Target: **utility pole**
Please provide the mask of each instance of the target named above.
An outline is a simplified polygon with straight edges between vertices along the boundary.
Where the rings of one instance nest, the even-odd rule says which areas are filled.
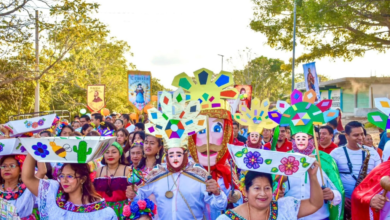
[[[223,71],[223,59],[224,55],[217,54],[220,56],[221,56],[222,62],[221,71]]]
[[[297,5],[296,0],[294,0],[294,16],[293,33],[293,52],[292,69],[292,91],[294,91],[294,88],[295,84],[294,86],[295,69],[295,50],[296,34],[296,7]]]
[[[36,60],[35,71],[35,75],[38,76],[40,75],[39,70],[39,41],[38,22],[38,15],[39,13],[37,9],[35,12],[36,19],[35,32],[35,52]],[[35,97],[35,106],[34,110],[35,112],[39,112],[39,107],[40,93],[39,95],[40,88],[40,84],[39,79],[36,80]]]

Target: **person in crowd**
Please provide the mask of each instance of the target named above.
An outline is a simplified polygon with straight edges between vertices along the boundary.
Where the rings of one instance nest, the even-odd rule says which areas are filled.
[[[286,129],[286,137],[288,141],[292,141],[292,139],[291,130],[289,126],[287,126]]]
[[[135,142],[130,149],[129,155],[130,153],[130,160],[133,168],[134,166],[134,168],[138,167],[143,157],[144,153],[144,143],[142,142]]]
[[[154,136],[148,135],[145,137],[144,144],[144,156],[141,160],[137,168],[143,172],[147,173],[148,174],[153,168],[155,166],[162,163],[164,152],[162,139],[157,138]],[[135,134],[132,143],[141,142],[142,142],[142,139],[138,139],[138,141],[136,137],[141,133]]]
[[[323,207],[324,199],[321,187],[318,181],[317,173],[319,165],[316,161],[308,171],[308,177],[310,184],[310,197],[307,199],[298,199],[291,197],[284,197],[277,200],[278,201],[273,200],[273,182],[271,174],[267,174],[253,171],[248,171],[245,177],[245,193],[248,198],[248,202],[241,205],[231,210],[229,210],[217,218],[217,220],[248,220],[253,219],[262,220],[266,220],[270,219],[275,220],[294,220],[303,218],[303,217],[311,215],[316,212],[322,207]]]
[[[52,137],[53,135],[50,131],[46,130],[42,131],[39,133],[40,138],[41,137]]]
[[[380,141],[378,147],[379,148],[383,150],[385,149],[386,142],[387,143],[388,143],[390,139],[390,132],[387,132],[386,130],[382,132],[381,135]]]
[[[314,126],[315,136],[316,140],[317,138],[317,143],[321,142],[320,141],[320,128],[316,126]]]
[[[77,115],[74,116],[74,121],[79,121],[80,119],[81,118]]]
[[[117,120],[116,116],[117,118],[117,114],[115,113],[113,113],[109,116],[111,116],[113,122],[115,122]]]
[[[337,108],[338,112],[339,113],[337,119],[336,117],[337,125],[337,131],[340,132],[344,131],[344,128],[342,122],[342,112],[340,108]]]
[[[93,126],[90,124],[86,124],[88,123],[84,124],[81,130],[81,134],[84,136],[85,136],[90,132],[93,130]]]
[[[97,130],[101,135],[102,136],[115,136],[115,134],[117,130],[115,125],[109,122],[101,122],[99,128]]]
[[[367,133],[366,134],[366,129],[365,131],[364,144],[366,146],[371,147],[377,151],[380,157],[381,158],[382,158],[383,152],[381,149],[374,146],[372,135]]]
[[[239,123],[238,123],[234,121],[233,122],[233,144],[239,146],[244,146],[247,140],[246,138],[239,134]]]
[[[390,141],[387,141],[384,147],[382,155],[382,160],[385,161],[389,160],[390,156]],[[390,139],[390,133],[388,130],[387,132],[384,136],[383,134],[384,137],[389,137]]]
[[[332,142],[333,136],[333,128],[327,125],[320,127],[319,138],[319,150],[320,150],[329,154],[336,148],[339,147],[334,143]]]
[[[289,141],[287,137],[287,127],[283,126],[280,126],[279,130],[279,134],[276,147],[276,150],[282,152],[287,152],[292,150],[292,142]],[[270,142],[266,144],[265,143],[264,148],[266,148],[271,149],[272,143],[273,142]]]
[[[58,136],[63,137],[67,137],[71,136],[74,131],[73,127],[72,127],[69,125],[64,125],[60,131]]]
[[[82,126],[80,125],[79,121],[74,121],[73,125],[71,126],[75,129],[73,130],[76,130],[80,127]]]
[[[267,143],[271,142],[272,140],[273,133],[273,129],[269,129],[265,128],[263,129],[262,138],[262,144],[263,146]]]
[[[337,130],[338,124],[337,118],[335,119],[334,119],[328,122],[327,125],[329,125],[334,131],[333,135],[337,134],[339,131]]]
[[[40,216],[41,219],[55,220],[62,219],[86,219],[90,220],[101,219],[113,220],[118,218],[114,211],[109,207],[107,205],[103,198],[96,192],[92,182],[90,169],[88,164],[63,164],[59,171],[58,180],[51,180],[39,179],[34,176],[35,159],[29,154],[28,154],[24,163],[24,168],[22,171],[22,180],[26,187],[37,197]]]
[[[103,117],[100,113],[96,113],[92,115],[92,118],[91,123],[94,127],[95,129],[99,129],[100,127],[100,125],[103,121]]]
[[[126,160],[126,164],[130,164],[131,163],[130,156],[130,149],[133,144],[133,142],[132,142],[134,137],[134,133],[136,132],[132,132],[130,133],[129,134],[127,140],[128,140],[124,148],[125,156],[125,158],[128,158],[128,160]],[[126,128],[125,130],[127,131]]]
[[[339,147],[333,150],[330,154],[336,162],[339,170],[341,180],[343,184],[345,191],[345,215],[346,219],[351,219],[351,196],[353,191],[368,174],[377,166],[382,162],[377,151],[372,148],[363,146],[364,136],[364,132],[362,123],[355,121],[351,121],[345,126],[345,130],[346,134],[347,144],[344,146],[339,145]]]
[[[108,122],[112,123],[113,121],[111,116],[106,116],[105,119],[106,122]]]
[[[143,131],[137,131],[139,132],[135,132],[134,131],[133,136],[131,140],[133,141],[131,141],[132,143],[139,142],[144,142],[145,140],[145,132]]]
[[[86,133],[88,134],[84,136],[101,136],[99,132],[94,130],[92,130],[88,133]]]
[[[135,126],[135,130],[133,130],[137,132],[138,131],[144,131],[145,129],[145,127],[143,123],[136,123]]]
[[[82,127],[86,124],[90,124],[91,121],[89,116],[87,115],[83,115],[80,117],[79,124],[80,122],[80,127],[77,129],[75,130],[82,133]]]
[[[5,200],[11,204],[15,206],[18,216],[23,220],[31,219],[35,219],[33,216],[33,210],[36,198],[31,192],[25,185],[21,179],[21,175],[24,162],[26,155],[8,155],[6,156],[2,156],[0,160],[0,168],[1,172],[0,181],[1,185],[0,192],[0,198]],[[46,171],[41,168],[35,175],[39,178],[44,178]]]
[[[339,146],[343,146],[347,144],[347,139],[346,141],[345,133],[337,133],[334,138],[334,143]]]
[[[117,130],[118,130],[122,128],[124,128],[124,122],[120,119],[116,119],[114,125],[116,126]]]
[[[118,219],[123,219],[122,213],[124,205],[127,203],[126,193],[126,189],[128,184],[127,179],[128,174],[129,176],[129,168],[124,164],[125,160],[123,153],[123,148],[118,142],[114,142],[107,150],[104,154],[102,162],[103,167],[98,168],[97,172],[98,176],[93,183],[96,190],[99,195],[104,198],[108,206],[114,210],[118,217]]]
[[[134,131],[135,129],[135,128],[134,124],[131,124],[130,122],[130,118],[129,114],[122,114],[120,118],[122,120],[125,127],[129,132],[130,133]]]
[[[116,137],[117,137],[116,141],[123,147],[121,148],[125,148],[128,141],[129,135],[128,131],[126,129],[122,128],[120,129],[118,129],[116,133]]]

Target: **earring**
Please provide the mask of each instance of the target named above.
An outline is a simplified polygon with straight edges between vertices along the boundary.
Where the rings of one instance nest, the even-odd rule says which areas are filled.
[[[248,198],[243,199],[245,200],[246,203],[248,200]]]
[[[159,159],[160,157],[158,153],[156,156],[156,159]]]

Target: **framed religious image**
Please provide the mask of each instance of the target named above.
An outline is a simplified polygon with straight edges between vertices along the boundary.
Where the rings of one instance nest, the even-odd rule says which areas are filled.
[[[128,99],[132,106],[140,111],[142,111],[147,104],[151,101],[151,72],[145,71],[128,71]]]

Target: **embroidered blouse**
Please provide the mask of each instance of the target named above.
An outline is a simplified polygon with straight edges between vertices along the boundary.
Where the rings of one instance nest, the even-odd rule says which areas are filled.
[[[40,214],[41,220],[69,220],[88,219],[93,220],[98,219],[113,220],[118,218],[115,213],[109,206],[108,208],[104,200],[104,199],[93,203],[82,205],[76,205],[68,201],[66,202],[63,196],[63,192],[60,187],[60,185],[57,181],[53,180],[45,180],[41,179],[39,184],[38,201],[38,206]]]
[[[19,217],[24,218],[30,216],[32,213],[34,205],[36,198],[26,187],[24,184],[20,184],[17,189],[13,192],[6,192],[0,191],[0,198],[3,199],[7,200],[10,204],[14,205],[19,216]]]
[[[297,220],[300,204],[300,200],[296,199],[292,197],[285,197],[283,198],[282,198],[277,201],[272,201],[270,205],[271,206],[271,210],[270,215],[268,219],[271,220]],[[234,211],[232,210],[228,210],[225,214],[221,215],[216,219],[219,220],[247,220],[241,216]]]

